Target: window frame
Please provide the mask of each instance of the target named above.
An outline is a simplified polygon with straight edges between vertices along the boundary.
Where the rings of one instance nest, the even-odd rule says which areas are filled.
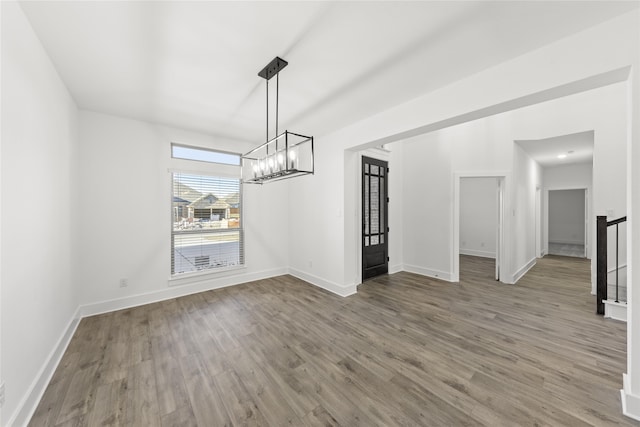
[[[242,167],[242,153],[233,152],[222,150],[214,149],[207,147],[202,147],[185,144],[177,143],[171,143],[171,159],[190,162],[196,162],[213,165],[223,165],[235,167]],[[174,156],[173,148],[175,147],[190,149],[221,154],[225,155],[236,156],[238,157],[238,164],[227,163],[223,162],[219,162],[197,159],[191,159],[183,157],[178,157]]]
[[[170,237],[169,282],[170,286],[190,283],[189,278],[199,278],[203,276],[219,275],[236,270],[246,269],[246,260],[244,218],[244,194],[241,176],[241,165],[234,165],[223,163],[199,160],[190,160],[177,157],[173,157],[173,145],[240,156],[242,154],[208,148],[171,143],[171,159],[173,164],[180,167],[173,169],[169,169],[169,217]],[[175,174],[180,174],[205,177],[237,180],[239,204],[238,210],[239,220],[238,227],[230,229],[209,229],[177,231],[174,228],[174,211],[173,207],[174,187]],[[239,264],[221,267],[215,267],[199,270],[179,273],[175,273],[175,235],[192,235],[222,233],[236,230],[239,234]],[[183,166],[197,166],[197,168],[187,167]]]

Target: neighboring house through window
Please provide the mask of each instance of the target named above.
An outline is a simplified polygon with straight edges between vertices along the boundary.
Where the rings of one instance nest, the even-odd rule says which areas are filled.
[[[244,239],[242,215],[242,199],[240,181],[240,155],[201,148],[172,144],[172,158],[181,160],[183,165],[185,160],[194,162],[189,172],[172,171],[172,193],[171,272],[172,276],[196,272],[236,267],[244,265]],[[191,172],[191,170],[203,170],[203,172]]]

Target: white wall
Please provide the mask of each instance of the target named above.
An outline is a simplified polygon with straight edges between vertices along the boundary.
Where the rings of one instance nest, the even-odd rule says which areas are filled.
[[[405,188],[402,171],[404,170],[404,146],[401,142],[394,144],[388,144],[388,147],[391,152],[389,163],[390,171],[388,175],[389,185],[388,189],[390,201],[389,202],[389,259],[389,272],[394,273],[402,270],[402,265],[404,257],[403,248],[403,240],[404,236],[403,223],[403,201],[405,196],[404,192]]]
[[[585,245],[585,190],[553,190],[549,192],[549,243]]]
[[[592,175],[592,187],[589,195],[591,206],[591,226],[588,234],[592,273],[592,292],[595,293],[596,264],[595,225],[595,217],[610,212],[616,218],[627,214],[626,190],[627,184],[625,177],[627,166],[625,161],[628,119],[627,112],[627,93],[630,84],[623,82],[533,106],[527,108],[529,115],[520,114],[514,115],[515,126],[532,139],[543,139],[549,137],[593,130],[594,138],[594,149]],[[568,169],[568,176],[562,177],[563,172],[547,174],[559,187],[550,187],[553,182],[545,183],[546,189],[571,188],[567,185],[580,185],[582,189],[587,178],[585,172],[578,169]],[[543,206],[543,216],[547,212],[545,199]],[[551,104],[556,105],[553,110],[545,108]],[[625,246],[626,236],[622,236],[622,246]],[[546,200],[547,190],[544,195]]]
[[[504,113],[491,117],[455,126],[413,138],[405,142],[403,171],[405,184],[403,208],[404,222],[404,268],[409,271],[450,280],[456,280],[454,237],[454,208],[455,200],[454,189],[456,176],[505,176],[505,212],[504,225],[506,250],[501,261],[504,269],[502,280],[508,283],[516,281],[535,261],[535,192],[541,185],[541,168],[514,143],[517,133],[512,124],[514,113]],[[477,246],[484,240],[491,242],[495,254],[495,232],[496,216],[495,189],[497,184],[495,178],[482,178],[493,181],[492,189],[487,188],[488,207],[487,224],[479,228],[487,230]],[[464,181],[468,178],[459,178],[461,182],[460,189],[460,236],[464,235],[465,221],[467,226],[480,225],[478,218],[469,218],[464,212]]]
[[[627,93],[628,100],[627,123],[627,173],[626,180],[627,184],[628,232],[630,237],[627,242],[629,266],[627,270],[627,289],[628,301],[627,324],[627,373],[623,377],[623,386],[621,397],[624,412],[640,421],[640,255],[640,226],[633,218],[640,210],[640,156],[640,49],[636,49],[632,58],[634,66],[631,71],[630,82]],[[640,10],[636,14],[636,20],[640,22]],[[636,31],[636,42],[639,37]]]
[[[452,281],[452,267],[450,258],[452,225],[451,221],[452,213],[452,161],[454,146],[449,140],[450,132],[443,131],[414,138],[404,143],[404,163],[402,171],[404,188],[403,210],[403,270]]]
[[[314,245],[305,245],[303,240],[291,243],[292,267],[304,271],[309,271],[306,261],[313,259],[313,274],[322,280],[350,290],[355,290],[358,265],[354,252],[357,247],[357,214],[356,200],[358,193],[354,178],[356,168],[355,153],[363,148],[412,137],[418,134],[445,127],[475,117],[480,117],[557,96],[564,96],[619,79],[624,74],[616,71],[632,64],[638,47],[637,32],[638,17],[631,13],[566,38],[435,91],[418,97],[411,101],[348,126],[328,135],[318,135],[317,140],[317,169],[315,177],[298,180],[291,185],[291,197],[300,202],[291,212],[292,218],[313,217],[315,212],[329,212],[322,223],[314,222],[314,230],[308,231],[302,221],[292,222],[292,233],[303,233]],[[495,163],[505,154],[498,151]],[[561,123],[563,113],[553,120]],[[450,227],[450,218],[441,227]],[[529,135],[515,135],[524,140]],[[475,151],[484,157],[479,146]],[[436,169],[448,166],[437,163]],[[610,117],[605,111],[603,118]],[[405,151],[405,160],[409,157]]]
[[[29,414],[18,410],[30,407],[40,397],[29,394],[47,383],[49,379],[39,377],[51,361],[55,366],[57,354],[53,352],[72,322],[79,302],[74,272],[78,264],[75,246],[78,204],[75,184],[78,178],[76,167],[78,163],[77,108],[18,5],[12,2],[2,2],[2,163],[1,167],[2,221],[2,268],[1,347],[2,373],[6,388],[6,400],[2,413],[1,425],[22,425]]]
[[[147,186],[167,179],[164,161],[172,131],[152,125],[86,113],[81,120],[82,145],[81,165],[82,205],[74,199],[73,159],[77,157],[73,132],[74,105],[16,5],[3,2],[2,30],[3,34],[2,71],[3,102],[18,108],[17,118],[3,108],[2,151],[2,371],[7,381],[7,401],[3,413],[4,420],[17,407],[23,385],[33,366],[41,365],[77,305],[70,288],[74,275],[69,266],[74,256],[72,243],[66,247],[44,243],[35,249],[47,272],[15,270],[28,264],[14,245],[25,235],[39,238],[77,240],[84,261],[90,262],[78,268],[78,284],[83,288],[82,301],[89,304],[115,298],[134,300],[136,295],[171,294],[165,290],[167,274],[138,272],[130,259],[154,269],[167,268],[159,251],[169,256],[168,244],[145,224],[137,228],[117,217],[111,209],[123,200],[134,203],[133,208],[169,208],[162,187],[145,194]],[[354,175],[357,146],[402,139],[469,119],[469,111],[481,116],[513,107],[513,99],[545,97],[559,87],[580,90],[583,80],[633,64],[633,88],[622,85],[622,104],[617,103],[614,110],[598,110],[603,100],[594,97],[590,104],[555,112],[557,129],[548,121],[544,127],[529,120],[530,131],[512,135],[511,126],[492,129],[494,134],[504,133],[516,139],[535,139],[534,132],[542,130],[557,135],[576,131],[565,131],[568,122],[582,131],[594,125],[578,113],[587,110],[596,111],[602,131],[596,130],[596,157],[599,164],[594,163],[594,197],[618,216],[626,211],[624,189],[608,190],[626,176],[619,167],[620,150],[628,149],[629,165],[640,164],[638,72],[638,13],[631,13],[509,61],[330,134],[316,138],[317,176],[300,178],[290,183],[289,213],[278,207],[286,204],[287,185],[279,184],[258,194],[258,189],[247,189],[247,208],[266,215],[253,226],[261,230],[276,228],[259,241],[247,242],[249,268],[259,271],[278,271],[290,254],[290,266],[320,282],[348,291],[355,287],[357,266],[353,253],[357,244]],[[501,144],[471,145],[463,157],[431,156],[451,150],[442,135],[429,134],[419,138],[431,147],[416,146],[414,152],[427,154],[423,162],[436,177],[450,175],[444,182],[427,184],[433,209],[439,228],[429,238],[451,237],[451,192],[452,170],[466,170],[468,165],[490,165],[494,170],[507,164],[524,162],[530,174],[536,168],[511,148],[503,152]],[[22,178],[26,188],[44,184],[49,194],[106,224],[112,235],[100,231],[83,214],[81,224],[82,236],[74,235],[70,209],[61,209],[42,219],[41,214],[14,210],[16,200],[21,205],[34,199],[11,188],[8,179],[21,166],[33,173]],[[640,329],[633,326],[640,312],[640,301],[630,292],[628,377],[625,381],[626,401],[636,406],[640,400]],[[627,197],[635,211],[640,211],[640,171],[629,168]],[[441,253],[410,254],[408,242],[403,242],[403,259],[415,256],[449,272],[452,260],[439,258]],[[6,325],[22,325],[14,306],[31,315],[38,328],[18,331],[29,338],[18,347],[14,345],[17,329]],[[85,195],[85,190],[113,190],[106,180],[122,187],[122,198],[109,193]],[[273,250],[284,234],[289,242],[289,255],[284,248],[268,254],[255,252]],[[166,225],[168,239],[169,220],[149,213],[150,226]],[[514,219],[528,202],[526,196],[510,205]],[[640,251],[640,227],[635,227],[629,249]],[[105,263],[113,263],[107,277],[99,276],[103,269],[95,255],[106,256]],[[124,273],[132,278],[130,287],[123,290],[115,287]],[[18,220],[32,219],[33,227],[19,235]],[[625,112],[627,97],[634,110],[619,124],[617,112]],[[133,244],[128,254],[111,254],[125,242]],[[516,257],[512,267],[528,257],[526,247]],[[30,139],[30,144],[11,144],[9,140]],[[51,290],[56,292],[46,301],[41,297]],[[403,206],[411,193],[404,188]],[[482,125],[491,129],[496,121],[490,120]],[[54,223],[59,234],[48,235]],[[640,257],[636,257],[634,266],[640,272]],[[406,183],[414,172],[407,172],[402,181]],[[19,348],[20,366],[26,369],[15,368]],[[513,191],[521,183],[513,177]],[[573,112],[576,119],[562,121]],[[469,163],[474,154],[481,162]],[[131,234],[142,239],[131,243]],[[207,143],[220,143],[206,136]],[[31,337],[42,338],[41,342],[32,342]],[[640,417],[640,405],[633,408]],[[39,156],[46,152],[47,163]],[[33,100],[33,108],[23,108]]]
[[[206,164],[201,166],[197,163],[171,160],[170,144],[174,142],[235,152],[243,152],[249,149],[244,143],[219,139],[209,136],[134,120],[83,111],[80,115],[80,138],[82,143],[80,159],[81,205],[79,209],[79,244],[82,250],[77,268],[81,289],[81,304],[85,305],[82,313],[92,313],[128,304],[136,304],[181,294],[285,273],[288,265],[288,187],[286,181],[262,185],[247,185],[243,187],[246,268],[232,271],[170,282],[170,228],[171,224],[170,169],[205,172]],[[129,285],[125,289],[119,286],[120,278],[127,278]]]
[[[534,265],[537,258],[535,251],[536,241],[535,232],[536,210],[535,198],[536,188],[542,187],[542,169],[522,148],[514,143],[514,170],[513,203],[511,207],[511,211],[507,211],[507,216],[512,216],[514,222],[511,229],[512,235],[511,247],[512,265],[514,277],[514,282],[524,275],[528,269]]]
[[[497,204],[497,178],[485,177],[477,177],[475,178],[461,178],[460,187],[460,254],[472,255],[491,258],[495,258],[496,254]]]

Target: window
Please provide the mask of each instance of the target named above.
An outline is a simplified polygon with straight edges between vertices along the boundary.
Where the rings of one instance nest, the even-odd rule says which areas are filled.
[[[172,144],[172,157],[180,159],[199,161],[224,164],[238,166],[240,165],[240,155],[238,154],[218,151],[207,149],[176,144]]]
[[[171,272],[172,276],[201,271],[214,271],[218,269],[244,265],[244,235],[242,225],[242,200],[240,186],[240,172],[238,167],[238,178],[192,173],[172,172],[172,231]]]

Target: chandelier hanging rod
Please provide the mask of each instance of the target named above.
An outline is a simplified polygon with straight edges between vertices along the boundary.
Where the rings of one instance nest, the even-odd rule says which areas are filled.
[[[314,174],[314,160],[313,137],[286,131],[279,135],[279,72],[287,66],[288,62],[276,56],[272,61],[259,72],[258,76],[266,79],[266,141],[242,156],[242,183],[260,184],[303,175]],[[275,136],[270,139],[269,132],[269,82],[274,76],[276,81]]]

